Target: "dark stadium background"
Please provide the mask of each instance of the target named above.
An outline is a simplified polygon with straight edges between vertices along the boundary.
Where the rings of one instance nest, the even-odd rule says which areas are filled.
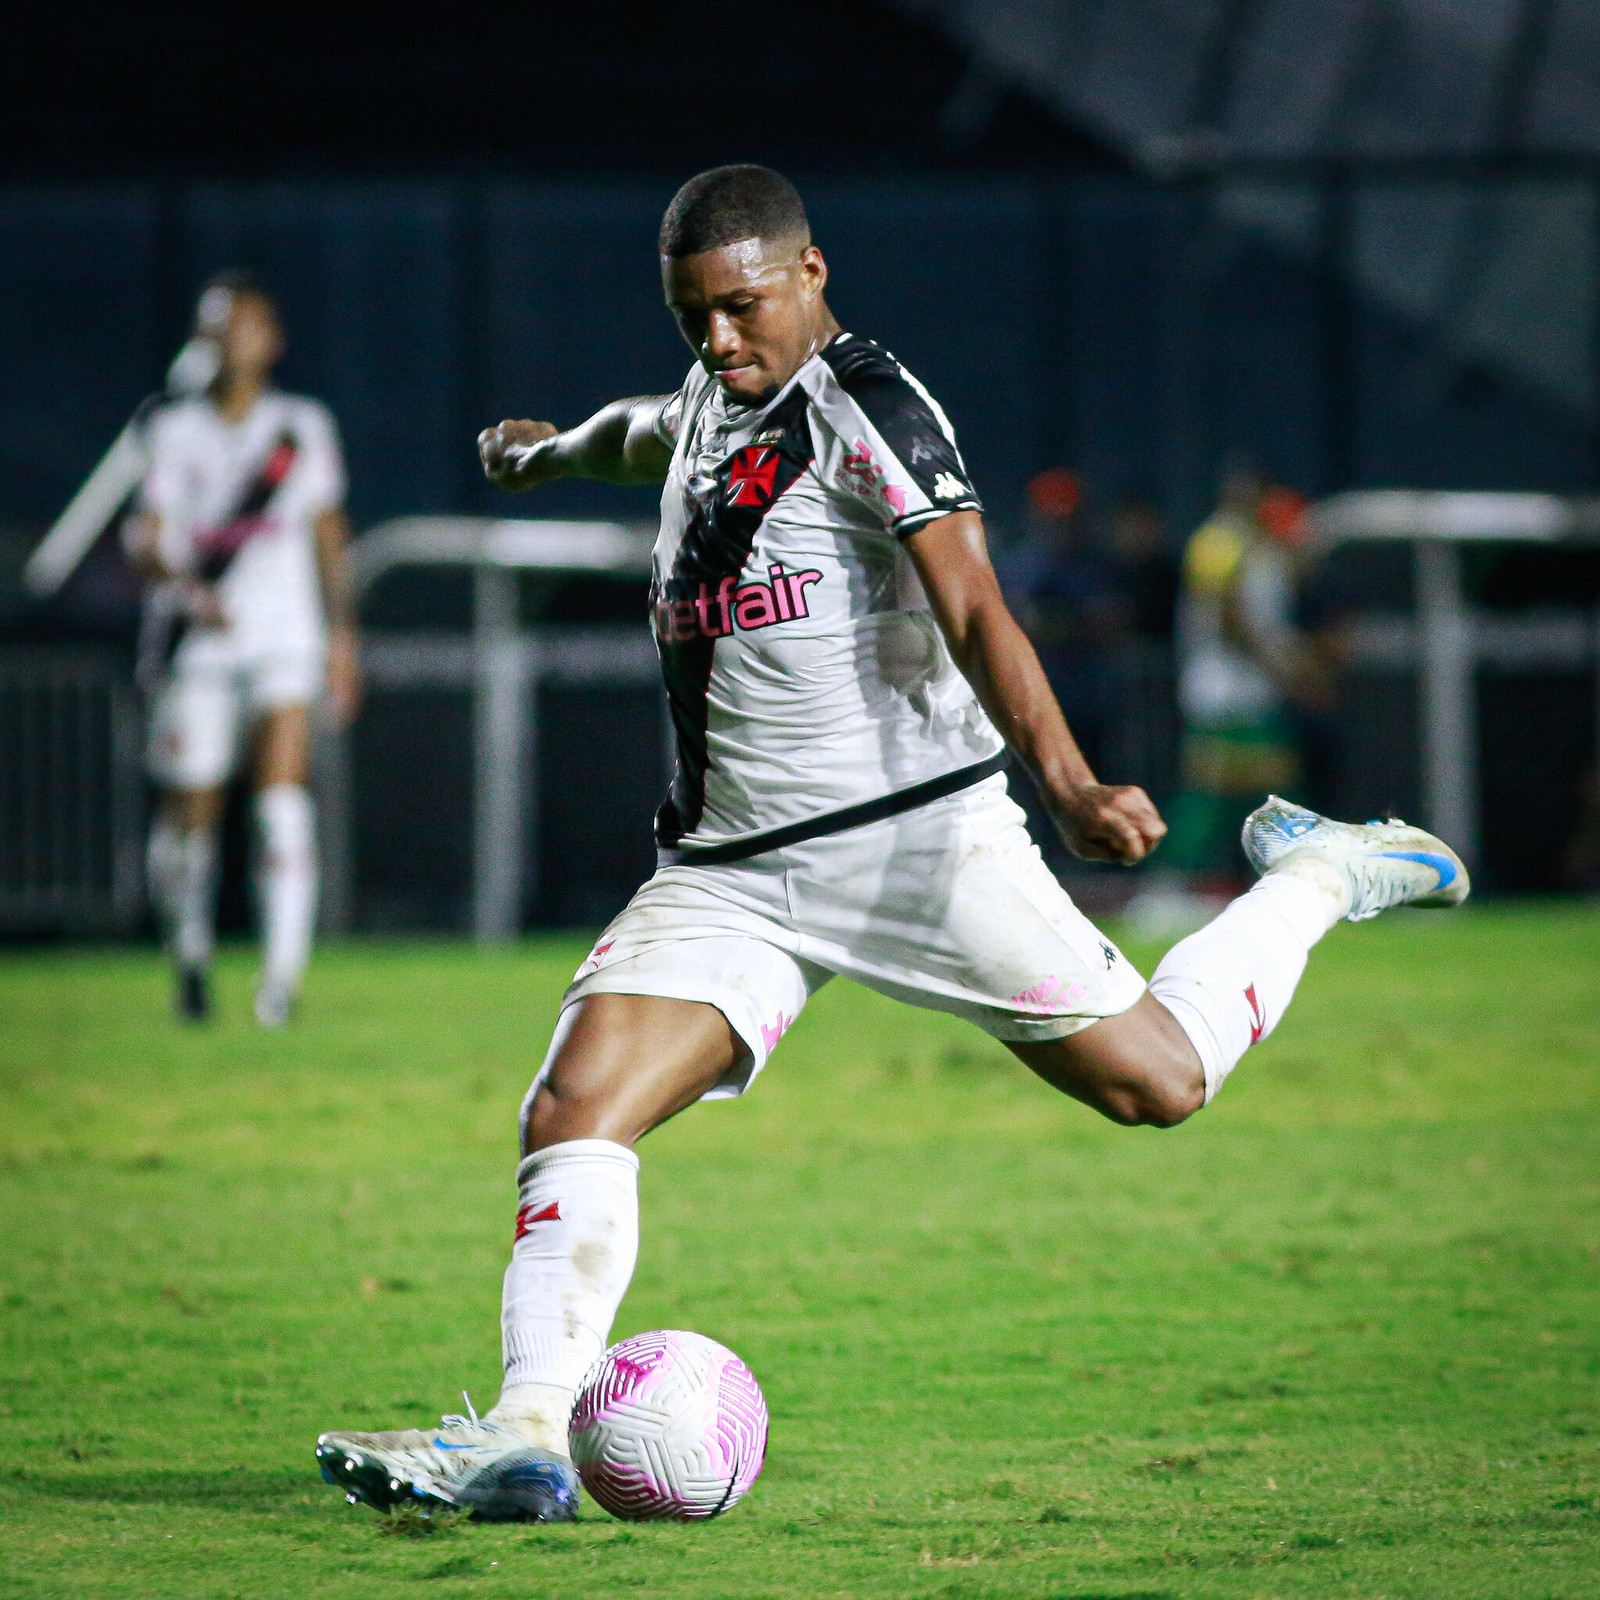
[[[1592,491],[1600,471],[1595,371],[1600,351],[1600,113],[1572,59],[1594,59],[1594,7],[1529,0],[1480,37],[1434,39],[1426,7],[1397,5],[1356,66],[1323,48],[1337,24],[1274,44],[1304,100],[1326,79],[1346,100],[1313,138],[1252,111],[1264,34],[1287,6],[1154,0],[1139,50],[1109,48],[1105,5],[737,5],[700,0],[655,12],[609,3],[573,8],[62,6],[14,17],[0,65],[0,628],[8,645],[128,644],[135,594],[109,546],[46,608],[23,598],[19,563],[171,358],[205,273],[245,262],[278,289],[291,337],[282,382],[326,398],[344,427],[357,528],[403,513],[505,511],[477,471],[471,440],[485,420],[528,414],[570,423],[615,394],[672,388],[689,361],[661,308],[651,246],[659,211],[683,176],[725,159],[767,160],[800,181],[833,268],[840,319],[892,347],[946,404],[1002,539],[1020,525],[1026,482],[1044,466],[1072,465],[1103,495],[1153,495],[1175,541],[1206,511],[1225,452],[1247,446],[1308,495],[1364,484]],[[465,919],[468,709],[464,695],[376,696],[356,732],[357,926],[451,927]],[[652,695],[558,692],[541,709],[542,867],[525,895],[529,921],[595,921],[649,869],[660,716]],[[1485,883],[1510,891],[1550,888],[1594,747],[1593,673],[1547,672],[1483,678]],[[1538,269],[1507,244],[1491,198],[1514,190],[1577,207],[1579,250],[1552,294],[1572,301],[1550,358],[1568,386],[1540,382],[1473,331],[1494,300],[1481,266]],[[1414,697],[1408,680],[1372,678],[1345,686],[1343,807],[1357,812],[1416,803]],[[1384,195],[1484,211],[1453,234],[1459,288],[1420,308],[1371,291]],[[1479,602],[1507,609],[1597,603],[1596,563],[1573,555],[1486,560],[1472,574]],[[370,623],[465,625],[466,580],[397,581],[377,596]],[[520,513],[647,517],[650,494],[573,484],[517,506]],[[1380,613],[1410,602],[1403,560],[1351,558],[1347,592]],[[1097,66],[1054,84],[1017,38],[1077,26]],[[622,617],[643,609],[634,585],[584,594],[586,617]],[[524,615],[575,616],[573,593],[528,592]],[[1407,111],[1408,140],[1383,139],[1390,103]],[[1269,196],[1275,222],[1251,224],[1250,193]],[[582,753],[582,793],[565,780]]]

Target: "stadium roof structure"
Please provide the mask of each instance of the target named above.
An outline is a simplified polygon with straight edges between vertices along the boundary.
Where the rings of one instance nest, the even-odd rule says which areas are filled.
[[[1101,139],[1153,173],[1174,176],[1231,164],[1352,160],[1383,162],[1516,156],[1600,157],[1600,0],[1185,0],[891,0],[901,12],[937,27],[969,51],[975,75],[1028,94],[1060,118]]]

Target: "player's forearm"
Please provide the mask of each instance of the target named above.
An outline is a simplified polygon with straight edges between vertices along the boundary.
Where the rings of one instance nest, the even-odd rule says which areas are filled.
[[[1002,602],[977,608],[949,641],[954,659],[1007,744],[1038,785],[1047,803],[1064,803],[1096,779],[1072,735],[1034,649]]]
[[[537,467],[540,478],[575,477],[612,481],[628,481],[626,449],[632,401],[624,400],[609,404],[582,424],[529,447],[530,465]]]
[[[1034,649],[1007,606],[987,554],[981,517],[967,510],[932,521],[912,535],[907,547],[951,654],[999,731],[1035,780],[1052,809],[1066,806],[1075,793],[1097,782],[1071,734]]]
[[[329,510],[319,516],[315,528],[319,573],[325,612],[330,626],[336,629],[355,627],[354,589],[348,548],[349,532],[348,520],[343,510]]]
[[[179,577],[180,573],[169,567],[162,554],[160,541],[161,523],[159,516],[152,512],[139,512],[130,517],[124,528],[124,547],[129,563],[140,577],[157,582],[167,581]]]
[[[618,483],[660,482],[669,456],[654,434],[654,420],[661,397],[637,397],[613,402],[576,427],[533,442],[509,444],[504,453],[505,467],[497,477],[503,487],[520,491],[558,478],[582,478]]]

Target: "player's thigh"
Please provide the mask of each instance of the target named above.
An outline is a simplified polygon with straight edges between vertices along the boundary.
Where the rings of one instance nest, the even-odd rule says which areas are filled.
[[[168,790],[162,797],[162,809],[167,819],[183,831],[206,831],[220,826],[226,807],[226,789],[220,785],[206,788]]]
[[[229,780],[235,768],[242,706],[236,686],[226,673],[175,673],[156,693],[151,716],[148,762],[151,777],[163,790],[173,793],[218,790]]]
[[[966,1017],[1004,1043],[1052,1041],[1132,1008],[1144,991],[1144,980],[1082,913],[1045,865],[1025,829],[1022,812],[1001,788],[965,795],[898,820],[892,827],[816,851],[815,871],[796,875],[789,891],[808,933],[825,941],[817,954],[835,969],[892,997]]]
[[[309,706],[303,703],[271,708],[260,713],[254,729],[254,780],[257,790],[280,785],[304,786],[309,777],[311,758],[311,734]]]
[[[721,1011],[709,1003],[642,994],[599,992],[577,999],[563,1011],[550,1056],[525,1111],[523,1145],[525,1154],[570,1139],[597,1138],[628,1145],[726,1080],[746,1053],[744,1044]]]
[[[302,786],[309,780],[312,740],[310,709],[325,685],[325,665],[321,651],[308,646],[285,649],[251,660],[245,674],[253,734],[254,777],[257,789],[284,784]]]
[[[1127,1010],[1063,1037],[1042,1041],[1004,1041],[1013,1054],[1048,1084],[1125,1125],[1174,1126],[1204,1104],[1204,1073],[1195,1047],[1170,1012],[1147,991]]]
[[[665,868],[639,889],[577,969],[543,1067],[523,1105],[524,1143],[530,1149],[575,1137],[603,1137],[629,1143],[696,1099],[735,1097],[748,1089],[813,992],[832,975],[785,947],[791,936],[781,917],[784,877],[778,869]]]

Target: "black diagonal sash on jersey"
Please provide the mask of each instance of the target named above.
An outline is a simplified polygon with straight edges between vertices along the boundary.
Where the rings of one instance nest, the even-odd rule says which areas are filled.
[[[291,430],[282,429],[269,452],[254,475],[241,489],[232,512],[199,541],[200,556],[195,575],[207,583],[216,583],[225,575],[240,550],[263,526],[270,505],[294,465],[300,447]]]
[[[281,429],[265,458],[237,489],[231,510],[197,542],[199,553],[193,576],[214,585],[224,577],[244,545],[265,525],[267,512],[299,455],[299,444],[291,429]],[[192,621],[169,588],[147,607],[140,643],[140,679],[150,680],[168,668]]]
[[[707,755],[708,695],[716,637],[703,627],[679,626],[726,576],[737,577],[744,569],[767,512],[812,465],[813,450],[807,417],[808,395],[798,384],[791,395],[763,416],[763,436],[776,435],[770,444],[738,448],[716,468],[709,486],[694,498],[671,571],[652,586],[652,617],[677,744],[677,761],[670,793],[656,814],[657,844],[669,850],[698,825],[703,809]]]

